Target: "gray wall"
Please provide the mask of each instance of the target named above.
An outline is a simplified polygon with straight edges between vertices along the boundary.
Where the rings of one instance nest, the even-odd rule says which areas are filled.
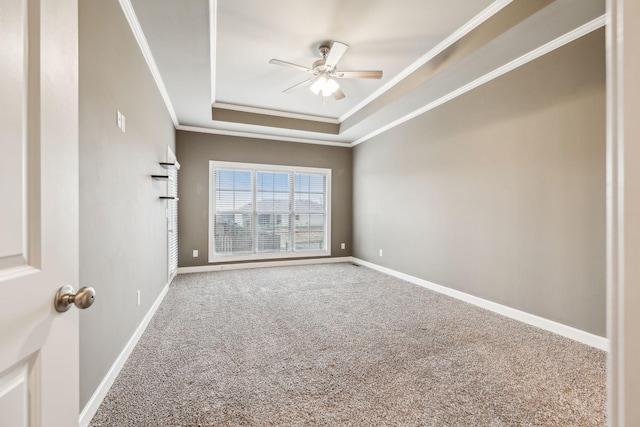
[[[134,37],[116,0],[84,1],[79,3],[80,97],[80,284],[96,288],[96,302],[91,308],[80,312],[80,408],[85,405],[167,282],[167,232],[164,202],[157,198],[165,191],[166,183],[151,180],[150,174],[162,172],[157,162],[166,160],[167,145],[175,147],[175,133],[173,125]],[[118,109],[126,115],[126,134],[116,128],[116,113]],[[141,290],[141,305],[137,306],[136,293]]]
[[[208,265],[208,194],[209,160],[228,161],[326,168],[332,169],[331,206],[332,257],[351,256],[352,240],[352,149],[347,147],[338,147],[246,138],[181,131],[177,131],[177,157],[181,165],[178,181],[179,189],[179,267]],[[191,255],[194,249],[199,250],[199,257],[195,258]],[[342,242],[346,243],[346,250],[339,249]]]
[[[602,336],[605,332],[605,60],[604,30],[599,30],[356,147],[353,154],[354,206],[354,256],[380,265]]]

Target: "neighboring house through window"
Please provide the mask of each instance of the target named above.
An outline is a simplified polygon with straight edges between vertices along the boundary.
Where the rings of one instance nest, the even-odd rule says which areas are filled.
[[[209,262],[257,259],[321,256],[330,255],[330,202],[331,170],[327,169],[210,161]]]

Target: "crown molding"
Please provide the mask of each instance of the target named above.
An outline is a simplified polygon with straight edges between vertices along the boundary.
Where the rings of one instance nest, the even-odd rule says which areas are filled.
[[[305,120],[317,122],[335,124],[341,123],[338,119],[334,118],[311,115],[304,114],[284,111],[274,110],[263,108],[216,102],[212,103],[212,108],[217,108],[242,112],[279,117],[292,118],[292,119]]]
[[[156,64],[145,36],[136,15],[130,0],[118,0],[127,20],[150,71],[156,84],[174,125],[176,128],[179,124],[176,114],[158,68]]]
[[[514,0],[497,0],[461,27],[398,74],[388,82],[350,110],[339,118],[339,122],[342,122],[379,97],[394,86],[407,77],[445,50],[449,48],[470,32],[479,26],[509,4]]]
[[[313,139],[309,139],[265,134],[250,132],[245,132],[229,130],[217,129],[194,126],[177,125],[175,130],[179,130],[192,132],[240,137],[259,139],[280,141],[331,146],[350,148],[351,144],[347,142],[341,142]]]
[[[370,133],[352,142],[350,145],[352,147],[364,142],[382,133],[408,121],[437,107],[465,93],[532,61],[581,37],[593,31],[602,27],[606,24],[606,16],[603,15],[539,47],[484,75],[457,89],[452,91],[441,97],[410,113],[385,125]]]
[[[215,94],[216,88],[215,84],[216,78],[216,56],[217,34],[216,27],[217,29],[217,0],[209,0],[209,15],[210,49],[210,87],[211,95],[210,101],[213,103],[215,99]]]

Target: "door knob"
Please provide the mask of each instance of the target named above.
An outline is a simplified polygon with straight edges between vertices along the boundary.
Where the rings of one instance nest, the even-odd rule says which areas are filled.
[[[76,293],[71,285],[65,285],[58,290],[54,300],[54,305],[57,312],[66,312],[70,307],[73,304],[80,309],[85,309],[91,306],[95,299],[95,290],[91,287],[83,287]]]

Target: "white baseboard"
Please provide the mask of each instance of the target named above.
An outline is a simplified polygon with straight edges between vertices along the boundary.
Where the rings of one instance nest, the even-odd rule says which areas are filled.
[[[79,418],[79,427],[87,427],[125,363],[141,337],[167,293],[169,288],[169,283],[163,289],[145,316],[142,321],[117,358],[81,412]]]
[[[187,267],[179,267],[177,271],[179,274],[201,272],[206,272],[226,270],[248,269],[297,265],[325,264],[332,263],[354,262],[352,257],[326,257],[324,258],[311,258],[288,260],[282,260],[258,262],[253,262],[229,264],[221,264]]]
[[[605,351],[609,351],[610,346],[608,338],[599,336],[544,318],[484,299],[412,276],[353,257],[353,263],[364,266],[415,284],[477,306],[536,327],[546,330],[596,348]]]

